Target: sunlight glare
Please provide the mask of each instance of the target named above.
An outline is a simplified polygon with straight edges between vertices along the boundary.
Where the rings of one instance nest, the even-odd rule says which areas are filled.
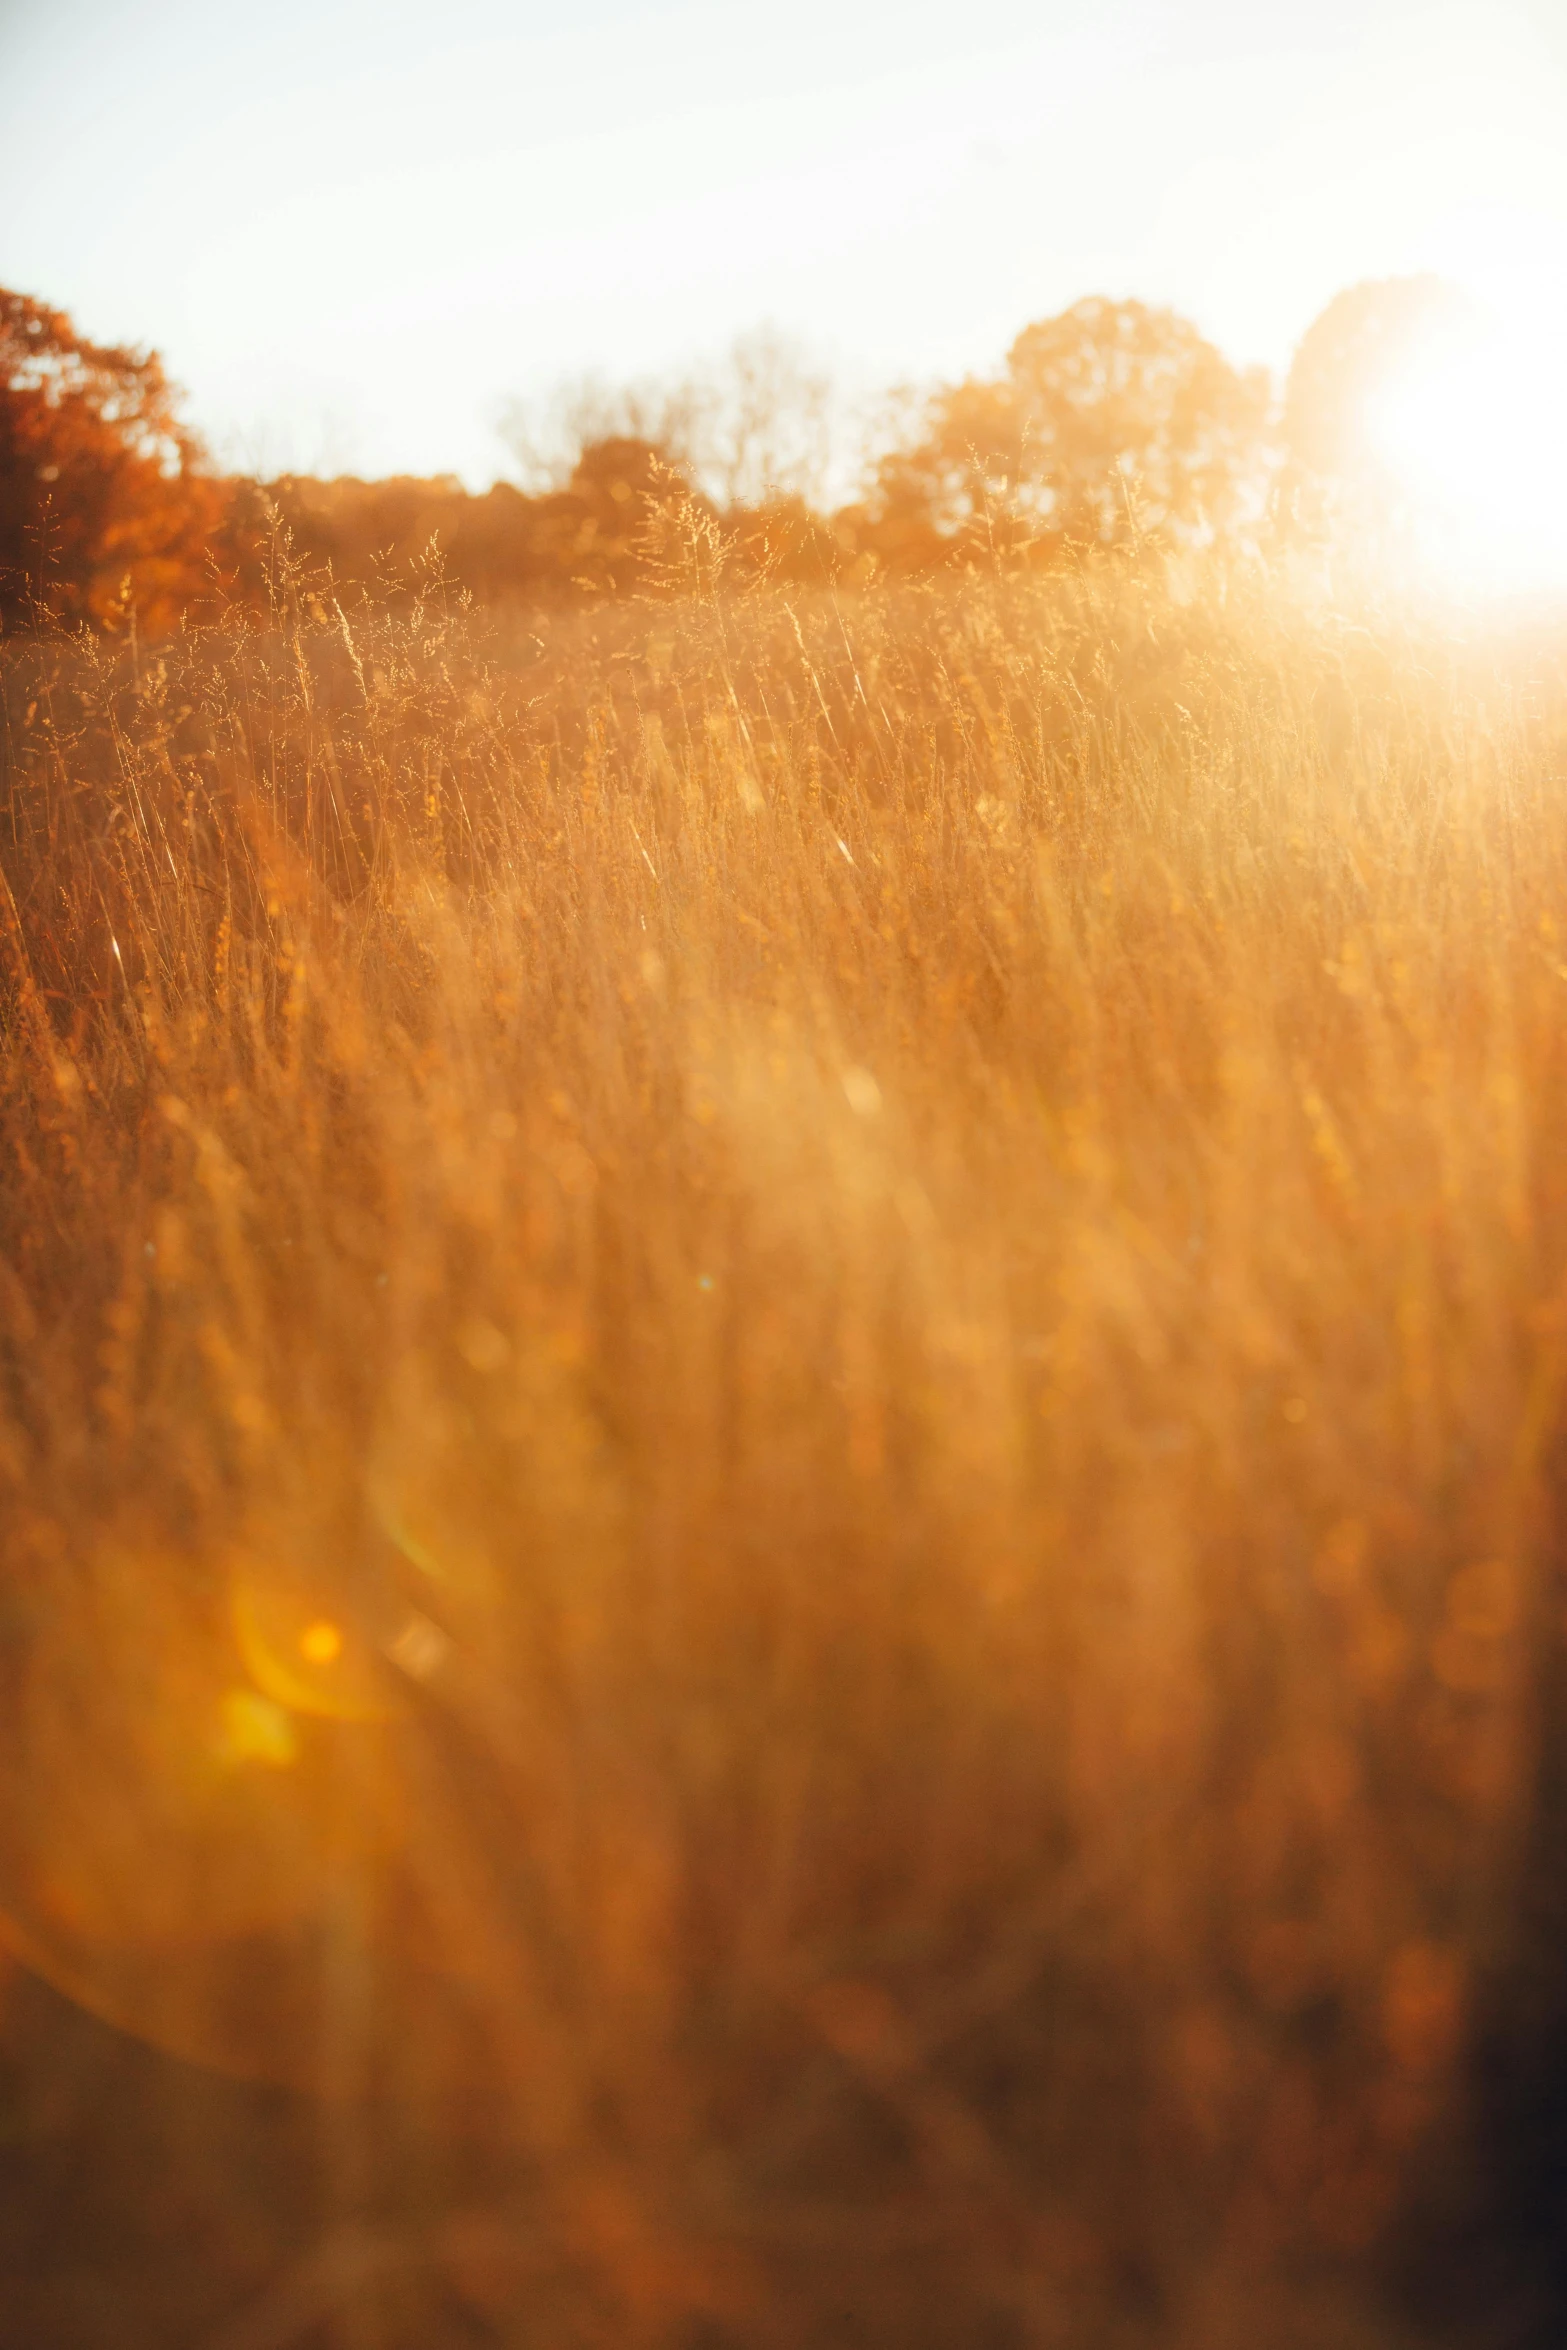
[[[1424,338],[1380,388],[1366,410],[1367,437],[1407,504],[1408,525],[1419,565],[1453,591],[1486,596],[1527,594],[1567,587],[1567,325],[1474,318],[1461,328],[1448,323]]]

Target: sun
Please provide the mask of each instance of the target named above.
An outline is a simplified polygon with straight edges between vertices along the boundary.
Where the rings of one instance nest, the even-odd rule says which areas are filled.
[[[1415,340],[1366,399],[1366,437],[1395,489],[1412,552],[1421,569],[1453,591],[1491,597],[1567,590],[1567,320],[1504,319],[1474,310],[1461,320],[1448,316]]]

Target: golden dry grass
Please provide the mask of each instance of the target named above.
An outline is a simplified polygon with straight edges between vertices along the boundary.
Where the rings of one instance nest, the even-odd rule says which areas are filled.
[[[372,2211],[386,2143],[423,2148],[416,2253],[390,2301],[354,2271],[340,2296],[353,2340],[946,2345],[1392,2341],[1368,2282],[1422,2197],[1458,2196],[1477,2162],[1470,2053],[1518,1950],[1561,1626],[1555,1481],[1567,1343],[1567,686],[1548,641],[1474,641],[1339,613],[1277,582],[1103,576],[637,606],[525,628],[427,600],[410,618],[282,604],[270,634],[188,634],[155,653],[13,645],[0,854],[0,1507],[5,1511],[5,1898],[22,1955],[96,2009],[172,2050],[292,2082],[322,2099],[328,2205]],[[525,2165],[488,2202],[452,2185],[478,2138]]]

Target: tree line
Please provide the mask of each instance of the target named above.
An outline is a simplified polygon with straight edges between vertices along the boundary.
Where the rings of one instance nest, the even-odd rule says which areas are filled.
[[[1450,295],[1435,279],[1370,282],[1337,297],[1304,337],[1280,398],[1265,370],[1237,368],[1185,317],[1138,301],[1089,297],[1022,330],[995,377],[972,377],[906,403],[902,427],[868,461],[857,494],[837,501],[824,493],[829,387],[765,334],[737,344],[726,381],[576,390],[547,415],[514,407],[506,422],[520,478],[470,494],[458,480],[222,476],[180,414],[177,394],[155,352],[91,343],[65,314],[28,295],[0,290],[0,628],[60,624],[161,633],[194,609],[265,604],[285,550],[292,575],[315,573],[341,590],[405,591],[437,552],[443,576],[483,600],[556,604],[765,574],[803,582],[919,575],[985,560],[1049,566],[1099,551],[1250,540],[1320,529],[1377,496],[1370,452],[1356,428],[1370,386]]]

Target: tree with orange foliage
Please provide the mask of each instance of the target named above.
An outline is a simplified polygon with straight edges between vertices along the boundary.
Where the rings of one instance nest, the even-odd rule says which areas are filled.
[[[996,381],[970,380],[935,395],[918,443],[881,460],[873,505],[874,527],[927,564],[944,544],[955,553],[1008,542],[1055,549],[1122,546],[1152,537],[1184,542],[1224,532],[1256,491],[1271,398],[1265,373],[1236,370],[1193,324],[1173,311],[1092,296],[1023,330],[1008,353],[1005,375]]]
[[[227,498],[222,484],[205,471],[201,446],[177,416],[177,395],[156,354],[86,341],[65,315],[26,295],[0,289],[0,625],[10,628],[50,621],[114,627],[133,611],[148,634],[170,628],[204,583],[207,551],[223,520]]]

